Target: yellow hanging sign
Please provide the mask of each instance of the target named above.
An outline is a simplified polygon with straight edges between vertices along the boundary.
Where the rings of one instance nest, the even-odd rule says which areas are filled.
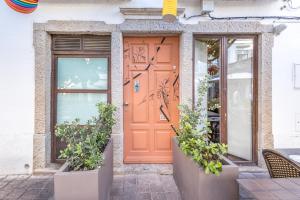
[[[177,14],[177,0],[164,0],[163,3],[163,11],[162,9],[163,20],[167,22],[174,22],[176,20]]]

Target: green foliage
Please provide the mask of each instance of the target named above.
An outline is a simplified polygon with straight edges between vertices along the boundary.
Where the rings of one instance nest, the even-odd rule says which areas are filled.
[[[219,98],[215,98],[211,99],[208,103],[208,110],[211,111],[217,111],[220,107],[219,102]]]
[[[97,106],[99,115],[95,117],[88,121],[86,125],[81,125],[79,119],[76,119],[72,122],[64,122],[63,124],[57,125],[55,133],[57,137],[67,144],[66,148],[60,152],[60,158],[65,159],[69,164],[69,168],[76,171],[81,170],[92,170],[97,168],[101,166],[103,159],[103,152],[111,136],[112,127],[115,123],[114,113],[116,109],[114,105],[103,103],[98,103]]]
[[[209,134],[211,133],[210,124],[207,119],[207,105],[202,104],[205,102],[209,83],[210,76],[206,76],[200,83],[197,92],[197,102],[194,108],[192,108],[187,105],[180,105],[180,127],[178,131],[179,135],[178,139],[180,147],[184,154],[191,157],[196,163],[203,167],[204,171],[208,174],[211,173],[217,175],[219,175],[222,169],[221,155],[227,154],[227,145],[211,142]]]

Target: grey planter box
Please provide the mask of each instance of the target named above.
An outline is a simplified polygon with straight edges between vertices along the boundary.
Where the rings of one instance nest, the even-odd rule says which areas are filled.
[[[110,194],[113,178],[113,144],[112,140],[110,140],[105,150],[104,155],[104,161],[103,166],[99,169],[87,171],[68,171],[68,167],[67,164],[63,165],[60,169],[54,176],[54,199],[57,200],[109,200]]]
[[[185,155],[178,146],[178,142],[176,137],[174,137],[172,147],[173,145],[173,175],[177,186],[180,192],[182,200],[233,200],[238,199],[238,185],[236,181],[238,177],[238,167],[226,158],[224,160],[223,170],[219,177],[212,174],[205,174],[204,170],[199,166],[190,158]]]

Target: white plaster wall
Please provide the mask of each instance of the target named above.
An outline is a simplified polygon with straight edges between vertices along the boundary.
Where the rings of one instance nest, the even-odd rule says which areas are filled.
[[[296,132],[296,121],[295,117],[296,113],[300,113],[300,89],[294,89],[293,76],[293,67],[294,63],[300,64],[300,23],[296,24],[288,24],[288,28],[280,35],[276,37],[274,42],[273,61],[273,123],[273,129],[275,148],[300,148],[300,132]]]
[[[22,17],[22,15],[12,12],[4,5],[4,1],[0,1],[0,6],[0,45],[0,130],[0,174],[5,173],[26,173],[31,172],[31,169],[25,169],[23,165],[27,164],[32,165],[32,141],[34,117],[34,108],[33,104],[34,100],[34,79],[33,68],[34,64],[31,34],[32,30],[32,17]]]
[[[162,4],[162,0],[150,0],[114,1],[108,3],[103,0],[96,4],[48,3],[51,0],[45,0],[40,3],[38,10],[32,14],[28,15],[20,14],[12,10],[2,1],[0,1],[0,174],[9,173],[30,173],[32,164],[32,141],[34,129],[34,53],[32,43],[32,30],[33,22],[45,22],[48,20],[83,20],[104,21],[107,23],[120,23],[124,20],[122,16],[119,12],[119,7],[160,7]],[[292,87],[292,63],[296,62],[300,63],[300,37],[296,34],[300,32],[300,24],[290,24],[288,29],[275,39],[273,66],[273,129],[276,147],[300,147],[300,135],[293,129],[295,120],[294,119],[295,113],[300,113],[300,90],[294,90]],[[219,1],[216,2],[216,7],[214,15],[218,16],[237,15],[300,15],[299,11],[295,12],[281,12],[279,9],[281,1],[268,0],[260,1]],[[181,0],[178,7],[187,7],[186,11],[187,17],[193,14],[197,14],[201,10],[198,7],[200,1],[195,0],[191,1],[185,1]],[[184,19],[179,19],[183,23],[195,23],[199,20],[206,20],[204,19],[195,18],[188,21]],[[24,168],[24,164],[30,164],[29,170]]]

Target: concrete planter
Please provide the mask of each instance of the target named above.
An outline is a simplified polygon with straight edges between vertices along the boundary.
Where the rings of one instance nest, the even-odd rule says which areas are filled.
[[[219,177],[211,174],[207,175],[201,167],[196,164],[193,160],[185,155],[178,146],[178,142],[176,137],[174,137],[172,147],[173,145],[173,175],[177,186],[180,192],[182,200],[233,200],[238,199],[238,185],[236,181],[238,177],[238,167],[230,161],[228,159],[224,158],[223,170]]]
[[[113,144],[112,140],[110,140],[104,152],[104,161],[103,166],[99,169],[87,171],[68,171],[68,167],[67,164],[63,165],[60,169],[54,176],[54,194],[55,200],[81,200],[85,199],[90,200],[109,200],[113,177]]]

